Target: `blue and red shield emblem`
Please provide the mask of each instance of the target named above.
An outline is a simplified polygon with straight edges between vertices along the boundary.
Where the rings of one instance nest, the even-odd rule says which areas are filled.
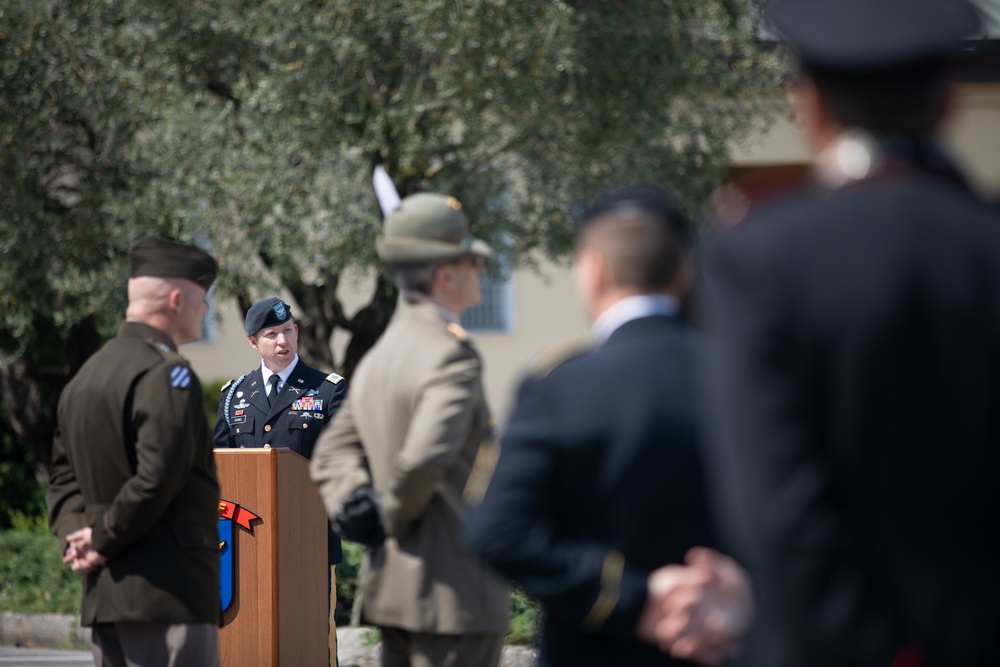
[[[221,562],[220,566],[221,584],[220,591],[221,611],[226,611],[232,603],[234,595],[235,568],[234,553],[233,526],[234,522],[252,533],[252,521],[261,517],[235,503],[222,499],[219,504],[220,516],[218,526],[220,553]]]

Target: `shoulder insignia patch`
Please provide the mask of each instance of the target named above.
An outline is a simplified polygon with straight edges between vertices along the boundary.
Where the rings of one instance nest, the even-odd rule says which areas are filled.
[[[152,337],[148,337],[144,339],[147,344],[161,354],[167,361],[183,361],[183,358],[167,344],[161,340]]]
[[[325,380],[334,384],[338,384],[345,379],[336,373],[331,373],[325,378]]]
[[[188,389],[191,385],[191,372],[189,368],[179,365],[173,365],[170,370],[170,375],[171,385],[173,388],[184,389]]]
[[[468,340],[469,336],[468,332],[459,324],[452,322],[447,325],[447,331],[460,341],[464,341]]]
[[[576,337],[555,345],[534,358],[528,365],[528,374],[539,379],[543,378],[564,363],[589,351],[593,346],[593,342],[589,335]]]
[[[224,392],[233,384],[233,380],[231,380],[227,382],[221,387],[220,392]]]

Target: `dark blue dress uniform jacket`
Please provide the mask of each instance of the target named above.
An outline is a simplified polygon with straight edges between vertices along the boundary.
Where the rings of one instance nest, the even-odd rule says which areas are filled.
[[[308,459],[312,456],[313,448],[321,431],[332,419],[347,393],[347,381],[338,375],[325,373],[307,366],[300,357],[287,381],[282,387],[273,405],[269,406],[260,367],[223,387],[216,424],[213,433],[214,446],[218,448],[249,447],[286,447]],[[340,539],[331,531],[329,535],[330,564],[342,562]]]
[[[647,576],[663,564],[682,562],[687,550],[696,545],[713,546],[699,450],[697,367],[700,346],[697,335],[677,317],[653,316],[626,322],[600,347],[564,362],[543,377],[531,377],[522,384],[514,413],[503,437],[499,462],[482,502],[469,516],[469,544],[499,571],[542,600],[547,611],[541,640],[541,666],[671,665],[682,664],[635,638],[636,626],[646,600]]]
[[[1000,387],[1000,215],[957,183],[929,174],[914,174],[866,181],[833,193],[809,191],[764,208],[715,242],[706,266],[716,370],[712,389],[716,456],[723,482],[718,488],[736,540],[759,593],[760,615],[747,648],[759,647],[767,656],[748,651],[748,662],[779,667],[886,666],[904,646],[915,643],[927,650],[923,667],[1000,665]]]

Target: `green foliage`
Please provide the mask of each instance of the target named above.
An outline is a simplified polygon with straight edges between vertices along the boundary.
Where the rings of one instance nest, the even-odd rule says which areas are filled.
[[[337,601],[338,609],[338,619],[345,623],[349,621],[356,599],[358,584],[358,580],[364,555],[364,547],[355,543],[343,540],[342,544],[343,554],[343,562],[337,565],[336,572]]]
[[[2,409],[0,412],[0,487],[4,491],[0,495],[0,530],[13,527],[17,524],[24,525],[34,520],[45,521],[45,506],[43,493],[34,475],[34,466],[29,450],[18,442],[13,432],[5,428]]]
[[[566,254],[573,232],[565,211],[569,201],[592,198],[599,186],[638,178],[669,184],[692,210],[720,180],[732,141],[757,128],[761,100],[777,81],[777,66],[757,45],[750,4],[735,0],[452,0],[297,0],[186,2],[167,0],[3,0],[0,10],[0,347],[0,396],[18,436],[46,463],[56,399],[67,378],[119,323],[125,308],[128,243],[154,232],[209,246],[222,265],[215,296],[249,301],[283,287],[297,302],[301,353],[314,366],[349,371],[386,326],[395,296],[373,251],[380,217],[369,183],[373,165],[384,164],[404,195],[419,190],[447,191],[461,199],[476,234],[509,249],[514,263]],[[341,275],[348,268],[374,269],[378,280],[371,306],[348,317],[337,293]],[[338,327],[352,335],[344,359],[335,359],[329,341]],[[38,497],[18,491],[17,503],[30,506]],[[0,471],[6,496],[8,479],[23,474]]]
[[[229,380],[201,380],[205,409],[209,424],[209,428],[214,428],[217,417],[219,405],[222,397],[221,388]]]
[[[0,531],[0,611],[9,611],[21,613],[78,613],[82,592],[82,578],[62,563],[58,540],[50,534],[42,534],[38,532]]]
[[[529,596],[517,586],[512,586],[510,602],[510,630],[506,637],[506,642],[510,644],[531,644],[535,643],[542,619],[542,608],[540,602]]]
[[[59,333],[92,312],[106,335],[123,312],[123,252],[129,241],[153,231],[209,243],[223,264],[217,295],[249,297],[284,286],[294,293],[308,323],[330,334],[335,326],[351,327],[336,298],[338,276],[345,268],[379,266],[372,250],[380,219],[369,184],[372,165],[384,163],[404,194],[423,189],[453,192],[463,201],[477,233],[495,241],[512,238],[515,258],[539,251],[555,256],[567,251],[572,236],[565,205],[612,181],[641,178],[670,183],[690,206],[700,201],[718,181],[732,139],[752,130],[758,94],[775,84],[774,65],[758,50],[744,4],[727,0],[614,1],[442,0],[292,0],[179,3],[163,0],[7,0],[0,12],[0,73],[5,93],[0,103],[0,173],[9,185],[0,195],[0,350],[17,354],[45,321]]]
[[[381,641],[381,633],[380,629],[376,627],[372,627],[367,629],[363,634],[362,639],[362,645],[366,647],[372,647],[378,645]]]

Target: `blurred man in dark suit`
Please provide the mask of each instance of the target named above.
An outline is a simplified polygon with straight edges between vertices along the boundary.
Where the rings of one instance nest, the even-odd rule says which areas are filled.
[[[741,604],[734,634],[749,620],[750,596],[738,565],[706,547],[716,543],[708,512],[700,449],[698,369],[702,353],[700,337],[679,316],[679,302],[692,280],[688,223],[664,191],[648,186],[628,186],[604,195],[584,216],[574,259],[574,275],[580,298],[594,325],[587,345],[563,349],[542,363],[521,386],[513,416],[503,437],[499,463],[481,504],[470,514],[469,540],[489,563],[543,601],[546,613],[541,642],[542,666],[670,665],[681,663],[656,645],[664,595],[678,571],[686,558],[712,577],[716,569],[735,579]],[[675,653],[714,664],[731,652],[729,643],[707,643],[686,651],[683,642]]]
[[[1000,664],[1000,496],[995,489],[1000,455],[1000,216],[972,193],[934,138],[950,104],[949,65],[961,37],[977,30],[977,16],[965,0],[787,0],[771,2],[771,22],[797,52],[802,69],[791,93],[800,122],[816,153],[814,184],[759,211],[716,239],[706,268],[715,352],[713,440],[725,514],[760,595],[758,647],[769,654],[753,664],[868,667]]]

